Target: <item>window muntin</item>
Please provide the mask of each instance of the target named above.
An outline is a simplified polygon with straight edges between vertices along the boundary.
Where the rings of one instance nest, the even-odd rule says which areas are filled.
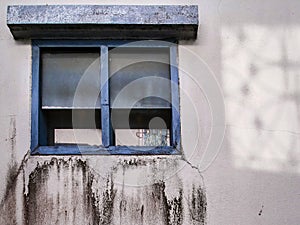
[[[111,64],[110,56],[107,50],[129,42],[83,41],[44,41],[34,41],[33,46],[33,84],[39,85],[42,76],[39,72],[42,67],[40,63],[41,53],[46,49],[51,50],[57,48],[63,51],[54,52],[57,54],[66,54],[65,50],[67,49],[67,53],[78,54],[78,49],[80,54],[84,53],[88,49],[99,49],[100,55],[100,68],[99,72],[102,84],[100,97],[101,99],[100,109],[98,106],[99,99],[94,100],[94,107],[83,105],[77,108],[69,105],[65,108],[57,109],[59,104],[46,108],[50,105],[43,105],[39,99],[42,99],[40,88],[33,88],[32,121],[32,141],[31,148],[33,154],[142,154],[178,154],[180,146],[180,132],[179,109],[178,82],[178,75],[176,63],[176,46],[169,42],[157,45],[152,42],[149,44],[140,44],[129,47],[134,49],[135,55],[126,59],[134,59],[142,51],[146,56],[151,58],[147,61],[140,56],[141,61],[146,61],[144,65],[147,72],[147,67],[151,69],[148,62],[164,65],[157,70],[165,71],[156,76],[170,80],[164,87],[168,94],[159,97],[151,95],[140,99],[132,107],[129,112],[133,120],[129,121],[131,130],[138,129],[136,135],[143,138],[134,146],[118,146],[119,143],[115,140],[115,135],[121,128],[124,132],[128,126],[122,128],[122,124],[113,120],[113,111],[117,110],[129,110],[126,104],[121,107],[113,107],[110,101],[110,88],[114,85],[110,85],[110,68],[115,68]],[[86,109],[94,111],[94,126],[92,129],[101,129],[102,141],[102,145],[89,146],[79,149],[77,145],[71,146],[66,145],[49,147],[49,137],[55,136],[55,131],[50,135],[45,134],[45,128],[50,123],[44,120],[48,117],[60,118],[59,129],[77,129],[72,123],[70,127],[70,111],[83,113]],[[147,134],[153,134],[160,133],[167,136],[167,140],[168,144],[158,139],[149,141]],[[155,124],[151,119],[163,118],[163,126]],[[82,122],[78,129],[91,129],[91,127],[84,125],[89,123]],[[123,53],[128,54],[128,49],[123,49]],[[63,116],[54,116],[61,111]],[[160,146],[151,145],[151,143],[160,143]],[[133,63],[133,68],[139,68]],[[149,121],[152,126],[146,125]],[[144,78],[142,73],[139,78]],[[56,141],[51,141],[54,146]],[[117,123],[116,127],[111,126]],[[58,122],[54,120],[54,125]]]

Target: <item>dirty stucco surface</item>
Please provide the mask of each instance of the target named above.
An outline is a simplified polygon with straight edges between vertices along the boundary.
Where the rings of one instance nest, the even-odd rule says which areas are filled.
[[[265,0],[260,2],[249,0],[222,0],[178,1],[177,4],[198,4],[202,22],[197,40],[191,43],[186,42],[179,46],[179,66],[191,67],[192,78],[180,72],[180,85],[196,102],[193,106],[201,112],[199,144],[194,152],[195,130],[199,127],[191,114],[192,109],[185,98],[181,95],[182,144],[188,162],[195,166],[199,164],[205,148],[206,141],[210,136],[205,133],[210,126],[207,112],[202,112],[204,103],[200,99],[201,93],[192,85],[194,80],[201,81],[200,75],[207,74],[201,67],[192,67],[196,57],[184,58],[183,49],[187,49],[203,60],[214,73],[224,93],[224,101],[226,105],[226,131],[225,138],[218,155],[210,166],[202,172],[204,182],[196,169],[187,164],[181,172],[169,179],[161,174],[153,177],[154,171],[173,171],[174,167],[185,165],[187,161],[179,159],[166,159],[153,162],[151,157],[144,158],[146,165],[135,166],[136,157],[94,157],[28,157],[30,138],[30,122],[31,50],[29,41],[14,41],[6,24],[6,8],[8,4],[61,4],[61,0],[2,0],[0,4],[0,104],[0,152],[1,156],[0,171],[0,224],[26,224],[28,220],[49,222],[50,215],[63,225],[65,219],[101,223],[100,217],[112,220],[113,224],[134,224],[127,221],[144,221],[164,224],[167,217],[171,221],[178,221],[184,224],[201,224],[204,208],[200,207],[206,202],[206,221],[208,225],[229,224],[238,224],[249,225],[258,224],[271,225],[278,224],[299,225],[300,189],[299,93],[300,29],[300,2],[296,0]],[[162,4],[157,0],[152,2],[132,0],[126,2],[119,0],[112,0],[108,4]],[[100,4],[94,0],[67,0],[62,4]],[[106,203],[105,208],[110,208],[113,201],[113,209],[103,217],[103,207],[98,207],[97,201]],[[25,210],[25,206],[33,205],[37,196],[45,201],[38,203],[40,207]],[[72,198],[72,188],[78,193],[92,193],[89,197],[80,195]],[[84,215],[74,218],[73,210]],[[166,0],[163,4],[175,4],[173,0]],[[166,212],[166,198],[171,208]],[[172,217],[174,211],[183,216]],[[176,160],[177,165],[165,167]],[[47,173],[44,179],[40,179],[42,173]],[[134,186],[140,180],[140,189]],[[71,187],[72,178],[75,186],[80,188]],[[88,205],[72,205],[80,202]],[[42,216],[32,214],[41,212]],[[225,126],[220,123],[216,127]],[[155,212],[156,217],[150,216]]]
[[[206,214],[206,198],[201,176],[197,170],[192,168],[181,159],[174,158],[170,159],[166,158],[130,157],[126,159],[115,158],[113,162],[107,163],[105,157],[97,160],[79,157],[48,157],[42,160],[36,157],[24,159],[22,168],[16,168],[17,174],[7,174],[13,179],[12,184],[7,182],[7,194],[1,203],[1,224],[67,224],[73,225],[90,224],[173,224],[205,224]],[[19,185],[20,191],[16,187],[16,183],[19,179],[23,180],[23,187]],[[16,198],[23,200],[20,208],[16,207]],[[193,179],[186,180],[184,173],[193,174]],[[17,210],[22,210],[22,214],[18,223]]]
[[[0,150],[3,155],[0,175],[3,182],[0,186],[0,224],[7,225],[42,225],[52,224],[77,225],[88,224],[92,225],[105,224],[139,224],[152,225],[167,224],[206,224],[206,196],[202,175],[185,160],[180,156],[81,156],[62,156],[58,157],[30,156],[29,150],[30,136],[30,127],[31,43],[27,40],[15,41],[11,35],[4,19],[8,4],[25,4],[22,2],[0,1],[0,8],[1,22],[0,45],[4,50],[2,55],[6,54],[5,59],[9,59],[10,63],[2,59],[0,63],[2,69],[0,78],[1,86],[6,86],[5,90],[0,90],[1,104],[4,96],[8,97],[17,103],[0,109],[0,124],[3,129],[0,134]],[[69,1],[65,4],[79,4],[80,2]],[[37,2],[26,1],[30,4],[38,4]],[[193,21],[198,21],[198,18],[189,18]],[[61,2],[50,2],[57,5]],[[122,4],[112,2],[110,4]],[[183,6],[181,14],[185,10]]]

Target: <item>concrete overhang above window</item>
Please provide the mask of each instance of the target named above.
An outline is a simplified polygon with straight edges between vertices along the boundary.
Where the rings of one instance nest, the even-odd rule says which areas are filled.
[[[199,24],[198,17],[198,6],[194,5],[98,5],[14,5],[7,8],[7,24],[11,32],[15,39],[51,39],[55,38],[60,39],[148,39],[177,39],[179,40],[196,39]]]

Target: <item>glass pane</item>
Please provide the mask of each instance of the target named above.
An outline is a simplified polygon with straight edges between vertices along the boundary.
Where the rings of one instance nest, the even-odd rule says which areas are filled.
[[[170,81],[169,48],[116,48],[109,51],[110,67],[110,92],[111,108],[169,108],[171,96]]]
[[[101,145],[102,143],[101,134],[101,130],[97,129],[55,129],[55,144],[78,144],[97,145]]]
[[[115,130],[116,138],[116,145],[127,146],[154,146],[152,147],[159,146],[170,146],[170,140],[169,129],[117,129]]]
[[[112,126],[115,132],[116,138],[116,145],[135,146],[170,146],[170,134],[171,114],[170,109],[117,109],[112,109],[111,117],[112,121]]]
[[[99,49],[57,49],[44,50],[42,53],[42,66],[41,70],[42,76],[42,108],[100,108],[100,100],[99,96],[100,88],[100,53]]]

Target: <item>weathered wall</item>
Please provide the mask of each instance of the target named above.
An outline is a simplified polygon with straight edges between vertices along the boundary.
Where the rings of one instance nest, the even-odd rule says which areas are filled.
[[[99,157],[92,159],[88,157],[39,157],[29,158],[27,154],[19,167],[11,168],[6,180],[6,190],[1,205],[1,224],[68,224],[72,225],[91,224],[193,224],[204,224],[206,217],[206,198],[201,175],[197,169],[186,165],[186,162],[177,156],[167,157],[122,157],[110,156],[109,160],[105,157]]]
[[[196,169],[185,172],[195,175],[192,182],[184,187],[183,182],[187,182],[181,171],[175,175],[173,170],[182,166],[180,160],[175,158],[171,160],[163,158],[152,159],[139,157],[128,159],[113,157],[108,164],[107,159],[103,158],[92,160],[80,157],[67,158],[48,158],[43,160],[37,159],[30,160],[25,169],[26,176],[24,198],[24,218],[25,224],[125,224],[183,224],[184,220],[186,224],[198,223],[197,220],[204,220],[206,202],[201,182],[201,177]],[[191,210],[191,214],[187,212],[184,208]],[[30,163],[31,169],[27,167]]]
[[[164,4],[199,4],[202,24],[196,42],[180,42],[179,53],[181,96],[182,138],[185,158],[175,157],[119,157],[115,156],[77,157],[32,157],[28,155],[30,139],[30,90],[31,50],[29,41],[14,41],[6,25],[6,4],[62,4],[59,0],[39,1],[4,0],[0,2],[0,85],[0,123],[1,127],[0,138],[1,161],[0,166],[0,224],[109,224],[203,224],[206,219],[208,224],[299,224],[300,218],[298,211],[300,207],[300,180],[299,176],[300,168],[300,105],[299,92],[300,82],[299,75],[300,3],[296,0],[281,1],[277,0],[254,1],[248,0],[237,0],[165,1]],[[149,4],[147,1],[112,1],[108,2],[68,0],[63,4]],[[222,130],[226,126],[225,138],[219,150],[218,145],[222,139]],[[222,120],[222,103],[225,103],[226,120]],[[212,74],[214,74],[220,86],[213,84]],[[218,86],[224,95],[224,99],[219,97]],[[162,2],[155,1],[150,4],[159,4]]]

